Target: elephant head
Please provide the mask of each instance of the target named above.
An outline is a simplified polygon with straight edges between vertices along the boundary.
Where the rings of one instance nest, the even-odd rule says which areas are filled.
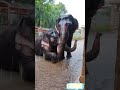
[[[65,58],[63,57],[64,53],[64,50],[68,51],[66,52],[71,52],[75,50],[77,45],[76,41],[77,42],[76,40],[73,47],[74,48],[72,48],[68,46],[67,45],[68,40],[71,38],[72,38],[73,34],[78,27],[78,22],[76,25],[77,19],[75,19],[72,15],[68,14],[69,15],[61,15],[56,21],[56,31],[58,32],[59,36],[59,44],[57,49],[58,55],[60,58]]]

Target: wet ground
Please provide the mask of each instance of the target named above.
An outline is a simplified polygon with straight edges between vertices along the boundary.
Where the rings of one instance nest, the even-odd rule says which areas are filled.
[[[0,90],[35,90],[35,85],[32,83],[27,82],[23,81],[18,73],[14,72],[10,72],[2,70],[0,70]]]
[[[45,61],[42,57],[35,56],[36,65],[35,70],[36,68],[35,72],[36,71],[35,73],[36,77],[35,82],[36,80],[36,84],[35,86],[36,90],[65,90],[66,86],[66,83],[71,82],[79,82],[79,78],[81,73],[82,68],[83,52],[83,48],[84,42],[85,41],[81,40],[79,41],[78,41],[77,45],[78,45],[76,50],[73,53],[72,51],[72,56],[74,56],[70,59],[66,59],[62,61],[55,64],[49,61]]]

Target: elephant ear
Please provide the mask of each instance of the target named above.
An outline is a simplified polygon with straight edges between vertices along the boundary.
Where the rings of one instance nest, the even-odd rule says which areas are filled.
[[[75,33],[75,30],[77,30],[79,26],[78,24],[78,20],[75,18],[74,18],[70,13],[69,18],[72,22],[72,29]]]
[[[74,30],[77,30],[79,26],[78,21],[75,17],[74,20],[74,28],[73,26]]]
[[[57,25],[60,21],[61,20],[60,17],[57,19],[56,18],[56,23]]]

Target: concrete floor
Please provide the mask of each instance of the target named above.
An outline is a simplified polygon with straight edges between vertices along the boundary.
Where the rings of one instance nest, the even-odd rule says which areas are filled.
[[[5,71],[4,70],[0,70],[0,90],[35,90],[35,84],[23,81],[18,73]]]

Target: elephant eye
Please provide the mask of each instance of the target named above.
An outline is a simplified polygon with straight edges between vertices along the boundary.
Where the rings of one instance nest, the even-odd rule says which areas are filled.
[[[58,24],[58,28],[59,27],[62,25]]]
[[[69,21],[70,24],[73,24],[71,23],[73,22]]]
[[[64,25],[67,26],[71,24],[67,23]]]
[[[65,26],[69,25],[67,24],[69,23],[65,23]]]

